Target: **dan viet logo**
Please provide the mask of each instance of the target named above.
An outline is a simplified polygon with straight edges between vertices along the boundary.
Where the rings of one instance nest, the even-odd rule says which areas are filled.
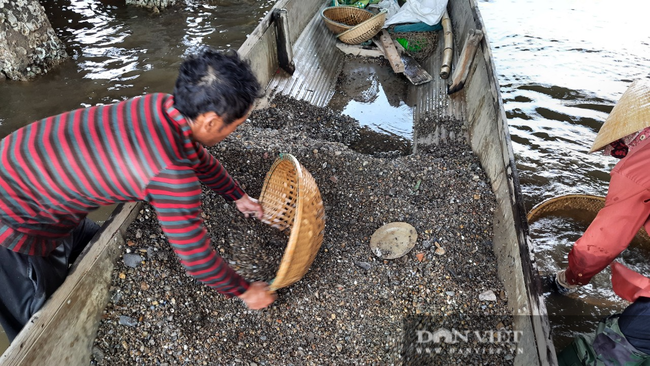
[[[497,330],[462,330],[441,328],[432,331],[426,330],[416,330],[417,338],[414,351],[418,354],[511,354],[522,353],[522,350],[517,346],[523,333],[522,331],[511,331],[503,329]]]

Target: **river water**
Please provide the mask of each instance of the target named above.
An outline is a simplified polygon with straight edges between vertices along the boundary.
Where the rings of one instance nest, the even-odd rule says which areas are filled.
[[[502,92],[527,209],[548,198],[567,193],[606,195],[610,171],[616,160],[587,152],[600,126],[615,103],[632,80],[648,76],[650,68],[650,33],[644,25],[650,9],[650,3],[634,0],[605,1],[537,0],[494,0],[478,2],[492,48]],[[71,59],[45,76],[28,83],[8,81],[0,85],[0,139],[28,122],[76,108],[117,101],[150,92],[171,92],[181,59],[203,43],[219,48],[238,48],[274,1],[240,0],[187,1],[186,5],[154,15],[142,9],[122,6],[122,0],[50,0],[43,2],[53,26],[66,45]],[[606,271],[573,297],[560,297],[546,294],[556,345],[559,349],[568,343],[575,332],[590,332],[598,318],[623,309],[627,304],[613,295]],[[565,265],[567,253],[587,224],[565,218],[550,218],[531,224],[531,234],[541,272],[552,272]],[[632,247],[622,254],[623,263],[642,273],[650,274],[648,248]],[[402,131],[407,138],[410,132],[402,126],[379,126],[382,131]],[[399,105],[397,113],[409,112],[407,106]],[[348,106],[348,110],[360,110],[358,103]]]
[[[570,193],[606,196],[610,170],[618,160],[601,154],[587,154],[600,127],[615,104],[632,80],[650,77],[650,31],[643,25],[650,8],[650,3],[633,0],[609,1],[533,0],[494,0],[479,2],[479,8],[485,23],[497,70],[527,210],[547,198]],[[627,304],[611,291],[610,273],[608,269],[593,279],[591,284],[569,297],[546,293],[548,309],[554,331],[554,342],[558,350],[568,344],[575,333],[593,331],[599,318],[623,310]],[[541,272],[550,273],[566,266],[568,251],[587,226],[585,222],[564,218],[548,218],[531,224],[531,234]],[[650,275],[650,248],[631,246],[620,257],[622,263],[643,274]]]

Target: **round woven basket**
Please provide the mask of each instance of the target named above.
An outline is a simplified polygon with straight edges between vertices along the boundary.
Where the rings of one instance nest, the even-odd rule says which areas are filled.
[[[323,241],[325,218],[322,198],[315,181],[309,172],[290,154],[280,154],[266,175],[259,201],[264,210],[263,222],[283,231],[288,231],[289,239],[275,278],[271,281],[270,286],[273,291],[290,285],[298,281],[306,274],[314,260]]]
[[[587,223],[591,223],[595,218],[598,213],[605,205],[605,197],[592,195],[580,194],[567,194],[548,199],[534,206],[527,214],[527,220],[529,225],[540,219],[550,216],[571,217],[578,219]],[[644,227],[641,227],[633,240],[639,243],[650,243],[650,237]]]
[[[332,32],[337,35],[348,30],[357,25],[373,17],[373,13],[366,10],[350,6],[335,6],[333,7],[328,7],[322,10],[321,15],[327,28]]]
[[[363,22],[338,35],[338,39],[343,42],[349,44],[359,44],[369,40],[381,31],[386,19],[386,11],[382,11]]]

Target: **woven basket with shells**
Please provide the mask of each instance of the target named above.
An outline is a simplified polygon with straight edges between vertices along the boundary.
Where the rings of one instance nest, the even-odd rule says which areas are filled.
[[[528,212],[527,217],[528,223],[531,224],[543,218],[551,216],[562,217],[570,217],[591,223],[599,212],[605,205],[605,197],[582,194],[568,194],[550,198],[536,205]],[[650,237],[644,227],[641,227],[633,240],[639,243],[650,243]]]
[[[263,222],[287,233],[289,237],[288,242],[276,275],[270,284],[272,291],[288,286],[300,280],[308,271],[318,252],[323,240],[325,221],[323,202],[317,184],[311,175],[293,155],[284,153],[273,164],[265,178],[259,201],[264,209]]]

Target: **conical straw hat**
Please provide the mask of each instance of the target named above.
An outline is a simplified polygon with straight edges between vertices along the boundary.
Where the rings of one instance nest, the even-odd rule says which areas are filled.
[[[619,139],[650,126],[650,80],[642,79],[632,83],[624,93],[619,100],[600,129],[591,148],[590,153],[599,150],[609,144]]]

